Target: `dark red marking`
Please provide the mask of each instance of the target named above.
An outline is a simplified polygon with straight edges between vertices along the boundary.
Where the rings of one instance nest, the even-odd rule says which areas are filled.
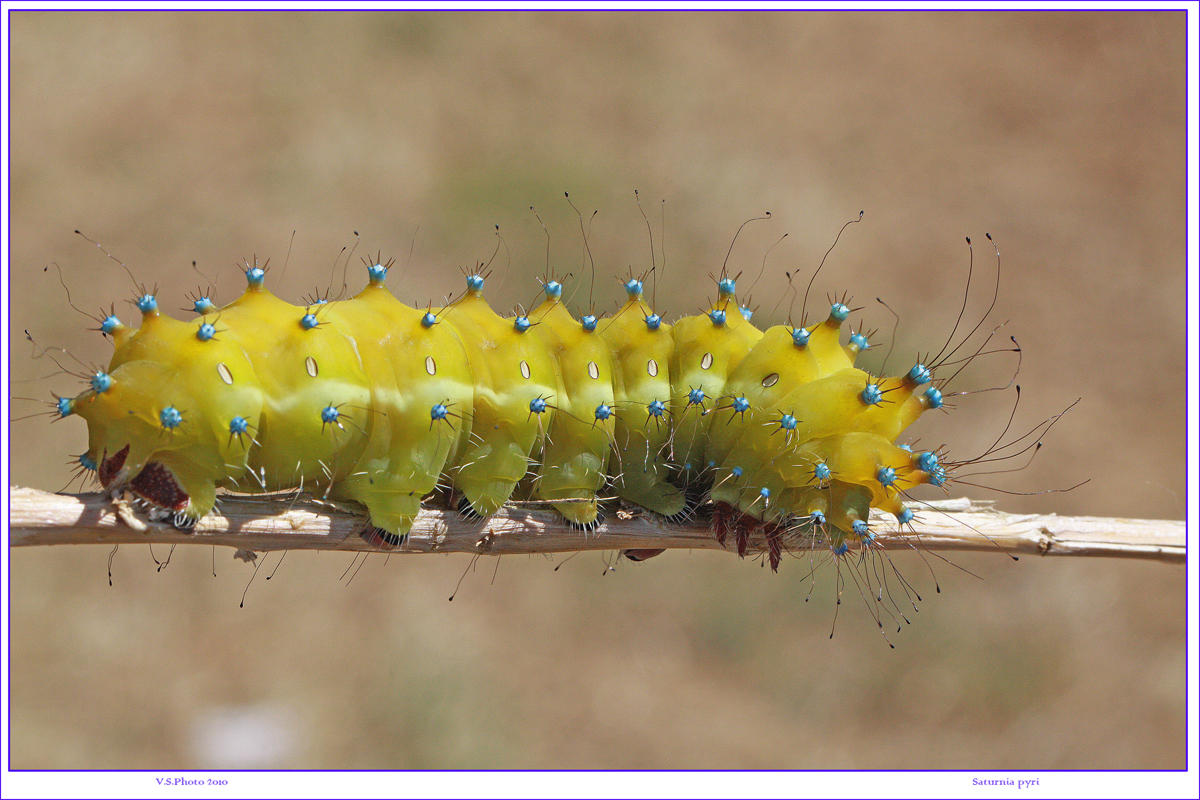
[[[712,516],[715,536],[719,544],[724,547],[728,536],[734,529],[735,522],[740,513],[730,504],[723,502],[717,502],[714,506]]]
[[[116,476],[123,467],[130,448],[128,444],[124,448],[111,457],[107,457],[107,450],[102,458],[98,471],[98,476],[102,486],[109,488]]]
[[[136,495],[160,508],[181,511],[187,508],[191,497],[179,486],[170,470],[158,462],[150,462],[143,469],[129,484],[130,490]]]

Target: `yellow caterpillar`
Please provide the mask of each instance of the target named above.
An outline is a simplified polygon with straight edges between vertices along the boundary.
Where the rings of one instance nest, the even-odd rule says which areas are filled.
[[[93,375],[86,391],[57,401],[59,415],[78,415],[89,423],[89,447],[79,461],[109,490],[127,489],[179,527],[191,526],[213,508],[218,488],[254,493],[300,487],[366,506],[371,522],[363,537],[383,548],[399,546],[426,498],[440,483],[452,486],[464,514],[491,515],[517,493],[549,502],[571,523],[586,530],[600,523],[598,499],[607,492],[658,514],[679,519],[709,506],[718,538],[735,535],[742,553],[752,533],[765,536],[774,567],[785,537],[796,533],[827,544],[836,555],[870,543],[869,508],[885,509],[905,525],[913,516],[901,498],[914,485],[944,483],[947,469],[935,451],[914,452],[894,442],[922,412],[943,405],[931,368],[919,362],[900,377],[875,377],[853,365],[868,340],[856,332],[843,345],[839,335],[851,309],[835,301],[824,321],[758,330],[737,303],[735,279],[722,275],[708,312],[667,324],[645,301],[641,279],[626,281],[627,302],[610,318],[573,317],[565,306],[559,281],[545,281],[543,302],[526,315],[502,318],[483,299],[484,275],[470,274],[464,294],[444,308],[414,309],[398,301],[384,285],[390,263],[368,263],[368,285],[352,299],[297,306],[278,299],[264,286],[265,270],[251,264],[242,296],[221,308],[202,296],[189,323],[164,316],[150,293],[140,297],[141,327],[130,329],[110,314],[99,327],[116,342],[110,367]]]

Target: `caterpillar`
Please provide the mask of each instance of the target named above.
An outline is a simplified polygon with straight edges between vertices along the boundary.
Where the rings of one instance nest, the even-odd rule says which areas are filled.
[[[219,308],[207,294],[195,297],[191,322],[162,314],[155,294],[139,290],[140,327],[129,327],[111,313],[97,321],[116,346],[109,366],[90,375],[82,394],[54,399],[59,417],[79,416],[88,424],[88,447],[78,464],[110,492],[129,491],[156,517],[187,529],[215,507],[218,489],[252,493],[298,488],[365,506],[369,520],[362,537],[382,550],[401,546],[424,502],[441,486],[451,486],[460,512],[485,517],[516,498],[544,501],[585,534],[601,523],[600,499],[608,495],[673,520],[707,512],[721,544],[732,538],[743,556],[752,540],[765,541],[772,568],[795,543],[826,546],[837,556],[873,546],[870,509],[882,509],[904,526],[914,518],[903,498],[913,486],[944,484],[954,467],[939,449],[914,452],[899,437],[922,414],[945,404],[933,363],[918,361],[900,376],[874,376],[854,363],[871,344],[861,331],[840,336],[851,309],[843,297],[817,323],[757,328],[737,299],[736,279],[722,271],[710,308],[669,325],[647,302],[641,277],[624,281],[627,300],[612,316],[571,315],[559,280],[544,279],[541,303],[530,311],[503,318],[484,299],[484,271],[467,273],[465,291],[443,307],[414,308],[400,302],[384,285],[392,262],[366,260],[368,284],[351,299],[290,304],[271,294],[258,261],[245,264],[246,288],[237,299]]]

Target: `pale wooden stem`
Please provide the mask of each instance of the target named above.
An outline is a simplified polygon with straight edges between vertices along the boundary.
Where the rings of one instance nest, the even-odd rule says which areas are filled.
[[[374,549],[357,534],[364,526],[363,516],[293,495],[261,497],[221,497],[219,512],[207,516],[191,531],[180,531],[165,524],[149,522],[125,502],[114,502],[103,494],[61,495],[10,486],[10,546],[149,543],[223,545],[250,552],[293,549],[366,551]],[[881,515],[871,522],[884,548],[1005,552],[1012,554],[1077,555],[1137,558],[1184,564],[1186,551],[1185,522],[1007,514],[964,498],[925,505],[911,525],[898,533],[894,518]],[[618,512],[596,531],[586,534],[568,527],[553,512],[512,506],[485,520],[470,521],[451,511],[423,510],[400,553],[540,554],[589,550],[664,549],[723,549],[706,524],[678,525],[642,514]]]

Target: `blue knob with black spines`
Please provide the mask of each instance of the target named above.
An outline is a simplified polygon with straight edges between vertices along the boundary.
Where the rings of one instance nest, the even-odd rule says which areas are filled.
[[[870,383],[860,392],[859,397],[863,404],[869,406],[875,406],[882,404],[883,393],[879,385]]]
[[[160,422],[163,428],[168,429],[173,429],[178,427],[182,422],[182,416],[181,412],[172,406],[167,406],[160,411]]]
[[[888,466],[884,466],[879,468],[876,474],[876,478],[881,485],[886,488],[892,486],[896,480],[896,473],[894,469]]]

